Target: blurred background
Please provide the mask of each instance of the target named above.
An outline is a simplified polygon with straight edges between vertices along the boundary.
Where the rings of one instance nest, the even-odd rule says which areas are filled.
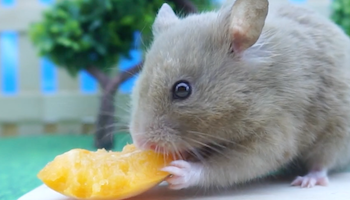
[[[169,3],[177,13],[184,15],[215,8],[221,4],[224,0],[155,0],[151,1],[137,0],[0,0],[0,200],[15,199],[32,189],[41,183],[36,177],[37,172],[56,155],[73,148],[82,148],[91,149],[102,148],[118,150],[131,140],[127,130],[130,93],[138,73],[142,69],[143,52],[151,40],[150,27],[157,11],[164,2]],[[270,2],[280,2],[287,1],[309,7],[332,19],[349,33],[350,21],[350,0],[270,0]]]

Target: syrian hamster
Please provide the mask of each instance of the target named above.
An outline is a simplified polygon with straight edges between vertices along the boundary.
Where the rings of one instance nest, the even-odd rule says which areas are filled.
[[[226,187],[236,184],[249,181],[281,168],[298,159],[309,171],[304,174],[299,174],[291,184],[302,187],[312,187],[318,185],[327,185],[329,171],[343,167],[350,159],[350,41],[342,29],[325,17],[308,9],[296,5],[286,4],[271,6],[267,0],[237,0],[228,2],[216,10],[179,17],[168,4],[163,4],[158,13],[152,27],[154,39],[146,53],[144,67],[132,91],[130,132],[135,145],[143,149],[149,149],[168,154],[180,155],[181,159],[175,161],[161,170],[173,174],[166,179],[170,188],[176,190],[195,186],[204,188],[213,187]]]

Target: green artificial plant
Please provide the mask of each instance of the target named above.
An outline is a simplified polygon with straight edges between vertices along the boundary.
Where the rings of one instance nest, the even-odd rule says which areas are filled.
[[[212,0],[146,0],[58,0],[54,5],[44,12],[42,20],[32,25],[30,29],[30,36],[33,43],[36,47],[40,56],[47,57],[58,66],[67,70],[69,74],[75,77],[80,70],[85,70],[97,80],[102,90],[101,104],[99,113],[97,117],[95,139],[95,146],[99,148],[113,149],[113,136],[115,120],[115,105],[114,97],[120,84],[132,77],[142,69],[142,62],[125,71],[120,71],[116,74],[112,73],[121,55],[129,58],[129,51],[133,48],[135,31],[139,31],[142,33],[143,47],[147,47],[152,38],[151,26],[158,11],[162,4],[166,2],[173,7],[175,11],[181,15],[195,13],[199,10],[211,9],[214,4]]]
[[[343,29],[346,33],[346,34],[350,36],[350,0],[333,0],[331,6],[332,4],[332,10],[331,19]]]

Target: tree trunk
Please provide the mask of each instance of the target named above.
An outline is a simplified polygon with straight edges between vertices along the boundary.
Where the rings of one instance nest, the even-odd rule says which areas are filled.
[[[115,92],[104,90],[101,99],[99,112],[97,118],[96,125],[95,140],[94,140],[96,149],[97,148],[105,148],[106,150],[110,150],[114,148],[114,127],[116,122],[115,121]]]
[[[94,142],[96,148],[105,148],[106,150],[110,150],[114,148],[114,139],[116,118],[115,111],[115,96],[117,92],[120,85],[127,80],[132,77],[142,69],[143,61],[125,71],[121,72],[115,77],[112,79],[110,78],[100,70],[96,67],[87,68],[87,72],[91,74],[99,83],[101,87],[103,92],[101,97],[99,113],[98,114],[96,124],[95,138]]]

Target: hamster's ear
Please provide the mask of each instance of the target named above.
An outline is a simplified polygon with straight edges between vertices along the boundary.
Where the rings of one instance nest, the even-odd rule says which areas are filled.
[[[179,19],[174,12],[170,6],[166,3],[165,2],[159,10],[152,27],[153,31],[153,35],[156,35],[165,30],[179,21]]]
[[[230,12],[229,23],[229,35],[232,40],[232,50],[237,53],[241,53],[256,43],[263,29],[268,12],[268,7],[269,5],[268,0],[236,0],[232,7]]]

